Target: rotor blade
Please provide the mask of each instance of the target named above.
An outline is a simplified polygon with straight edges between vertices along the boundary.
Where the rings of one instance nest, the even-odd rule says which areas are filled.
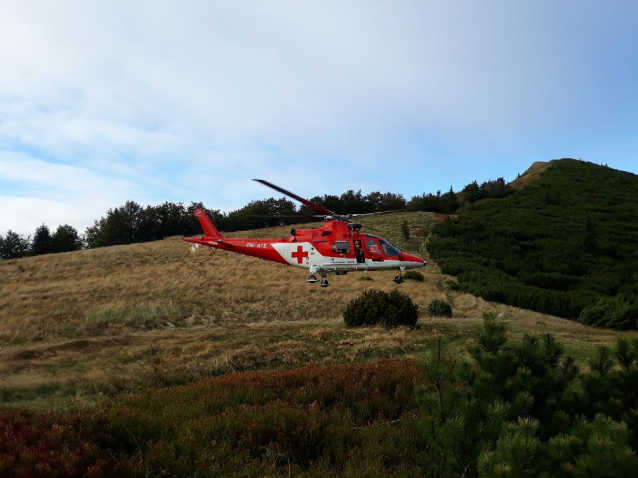
[[[304,215],[249,215],[249,217],[258,218],[288,218],[305,219],[309,219],[322,218],[325,216],[323,215],[312,215],[308,216]]]
[[[298,201],[306,206],[323,215],[334,215],[335,213],[322,207],[315,204],[297,195],[284,189],[269,182],[261,179],[254,179],[254,180],[263,184]]]
[[[358,217],[375,215],[379,215],[392,213],[399,212],[403,212],[406,210],[404,209],[395,209],[397,210],[393,210],[374,212],[370,213],[354,214],[349,214],[348,217]]]

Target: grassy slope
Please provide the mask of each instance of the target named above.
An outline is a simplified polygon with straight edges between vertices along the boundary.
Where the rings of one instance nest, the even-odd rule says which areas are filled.
[[[638,252],[635,246],[638,242],[638,176],[589,163],[572,160],[557,160],[533,182],[505,199],[474,205],[461,216],[436,230],[437,237],[431,243],[430,251],[439,260],[444,272],[458,276],[461,289],[486,298],[568,318],[577,318],[584,307],[603,297],[622,293],[632,295],[638,293]],[[588,218],[593,225],[599,247],[592,253],[585,250],[585,232]]]
[[[341,316],[346,303],[370,287],[387,291],[394,289],[394,272],[370,274],[374,281],[360,281],[361,273],[331,278],[332,287],[324,289],[305,283],[306,271],[220,251],[210,263],[195,264],[181,238],[170,238],[163,241],[0,262],[0,344],[3,354],[0,360],[0,396],[7,404],[40,407],[93,404],[98,397],[144,385],[161,386],[239,370],[290,368],[308,364],[348,363],[421,354],[433,337],[442,334],[452,338],[455,349],[462,351],[484,310],[496,309],[511,326],[513,338],[528,332],[551,331],[557,334],[573,354],[582,359],[598,344],[612,342],[617,333],[593,329],[545,315],[483,301],[465,293],[449,291],[446,278],[432,262],[425,270],[426,282],[407,282],[399,287],[418,303],[422,314],[416,331],[379,329],[349,330],[344,327]],[[424,236],[437,218],[425,212],[382,216],[365,221],[404,250],[423,253]],[[454,319],[433,319],[422,315],[426,307],[434,298],[447,298],[455,308]],[[235,234],[258,237],[281,237],[287,233],[287,227]],[[400,239],[400,224],[407,219],[414,238],[407,244]],[[204,250],[196,258],[206,258]]]

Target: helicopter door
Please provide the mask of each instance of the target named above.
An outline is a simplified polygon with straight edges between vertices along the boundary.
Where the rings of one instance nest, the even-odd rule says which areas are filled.
[[[354,241],[354,245],[355,255],[357,263],[365,263],[364,250],[363,252],[362,241],[358,239]]]

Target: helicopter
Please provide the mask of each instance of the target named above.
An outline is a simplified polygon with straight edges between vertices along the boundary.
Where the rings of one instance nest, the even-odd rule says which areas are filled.
[[[191,244],[191,249],[194,253],[201,245],[211,247],[211,259],[217,249],[224,250],[310,270],[307,282],[313,284],[317,282],[317,274],[321,277],[320,286],[329,287],[328,274],[345,275],[349,272],[361,271],[398,270],[398,274],[393,281],[398,284],[403,283],[402,272],[407,269],[423,268],[428,262],[416,256],[403,252],[381,237],[361,232],[362,225],[353,221],[352,218],[389,213],[393,211],[341,215],[320,206],[263,179],[254,180],[296,200],[320,214],[308,217],[324,218],[324,227],[313,229],[292,229],[290,236],[280,239],[226,238],[221,234],[203,209],[196,209],[194,213],[202,227],[205,236],[183,239]]]

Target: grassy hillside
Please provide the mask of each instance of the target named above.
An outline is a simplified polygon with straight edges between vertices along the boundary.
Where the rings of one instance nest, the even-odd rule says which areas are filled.
[[[533,181],[506,198],[473,205],[463,214],[435,228],[435,236],[428,245],[429,252],[438,260],[443,272],[458,277],[458,288],[484,298],[571,319],[581,319],[588,324],[623,329],[635,329],[638,308],[638,176],[589,163],[567,159],[554,162]]]
[[[347,329],[341,317],[346,304],[367,289],[394,290],[394,272],[370,273],[371,282],[359,280],[364,274],[331,277],[331,287],[324,289],[305,283],[306,271],[221,251],[209,262],[195,265],[192,261],[207,258],[207,250],[191,256],[185,243],[178,237],[156,242],[26,258],[0,262],[0,399],[6,404],[43,408],[90,405],[124,391],[145,386],[163,386],[236,371],[296,367],[308,364],[352,363],[394,357],[420,356],[434,337],[444,335],[452,340],[454,349],[462,352],[484,310],[496,310],[511,327],[514,337],[550,329],[559,336],[578,360],[584,360],[598,344],[611,344],[617,334],[588,328],[550,316],[490,303],[463,292],[451,291],[434,262],[424,269],[425,282],[407,281],[399,287],[419,305],[420,317],[416,330]],[[425,212],[381,216],[364,221],[401,248],[423,255],[427,232],[439,218]],[[453,319],[428,318],[423,312],[433,299],[447,299],[454,307]],[[273,228],[235,234],[260,237],[281,237],[288,233],[288,228]],[[412,238],[406,244],[400,233],[402,221],[409,223]]]
[[[331,287],[324,289],[306,283],[307,271],[222,251],[206,264],[193,263],[208,257],[207,249],[191,256],[188,245],[177,237],[148,243],[0,261],[0,376],[0,397],[5,403],[47,406],[60,403],[91,401],[98,396],[145,385],[166,385],[234,371],[369,360],[416,353],[438,332],[424,328],[409,334],[407,330],[351,330],[343,327],[341,315],[347,302],[369,288],[394,290],[393,272],[370,274],[371,281],[358,280],[363,274],[331,277]],[[425,234],[436,218],[426,212],[377,217],[366,222],[405,249],[418,253]],[[432,299],[446,296],[435,287],[407,281],[402,287],[424,308]],[[290,227],[241,232],[233,235],[253,237],[284,237]],[[399,226],[405,219],[411,226],[414,239],[407,244],[400,240]]]

